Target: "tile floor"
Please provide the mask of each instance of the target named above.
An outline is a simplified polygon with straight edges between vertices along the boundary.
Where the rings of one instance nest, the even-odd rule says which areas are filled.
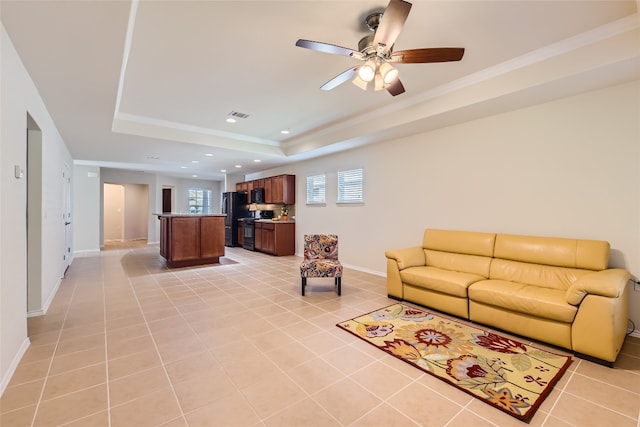
[[[523,426],[523,423],[378,350],[336,327],[336,323],[387,305],[385,278],[345,269],[342,297],[336,297],[331,280],[310,280],[306,298],[300,295],[297,257],[274,257],[230,247],[220,265],[167,270],[157,248],[140,243],[108,248],[96,256],[75,258],[46,316],[28,319],[31,345],[0,401],[0,426],[270,426]],[[640,339],[629,337],[613,370],[577,358],[531,421],[530,426],[640,426]]]

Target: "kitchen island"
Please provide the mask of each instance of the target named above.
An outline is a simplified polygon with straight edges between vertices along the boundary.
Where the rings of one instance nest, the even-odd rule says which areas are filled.
[[[188,214],[162,213],[157,215],[160,222],[160,254],[166,259],[168,267],[181,267],[197,265],[219,263],[219,258],[225,255],[225,237],[224,222],[226,215],[222,214]]]

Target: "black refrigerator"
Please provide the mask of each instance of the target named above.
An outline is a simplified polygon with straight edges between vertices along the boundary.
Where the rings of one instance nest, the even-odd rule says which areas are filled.
[[[222,214],[226,214],[225,221],[225,246],[236,247],[234,246],[239,246],[238,239],[238,219],[243,218],[247,216],[247,194],[240,192],[224,192],[222,195],[222,201],[221,205],[222,209]]]

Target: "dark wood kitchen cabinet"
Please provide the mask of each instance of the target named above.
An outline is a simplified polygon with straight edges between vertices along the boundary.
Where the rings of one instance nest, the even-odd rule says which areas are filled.
[[[241,191],[248,192],[249,203],[255,203],[250,198],[251,189],[260,188],[264,188],[265,198],[265,204],[282,204],[295,205],[295,175],[279,175],[277,176],[269,177],[251,181],[236,183],[236,191]]]
[[[265,221],[255,221],[255,249],[261,252],[279,256],[290,255],[294,255],[295,251],[295,222]]]

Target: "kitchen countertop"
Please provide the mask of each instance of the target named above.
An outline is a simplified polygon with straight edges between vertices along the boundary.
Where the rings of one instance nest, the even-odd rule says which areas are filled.
[[[256,220],[256,222],[267,223],[276,223],[274,224],[283,223],[295,223],[295,220],[285,220],[287,221],[277,220],[276,221],[269,219],[258,219],[260,220]]]

